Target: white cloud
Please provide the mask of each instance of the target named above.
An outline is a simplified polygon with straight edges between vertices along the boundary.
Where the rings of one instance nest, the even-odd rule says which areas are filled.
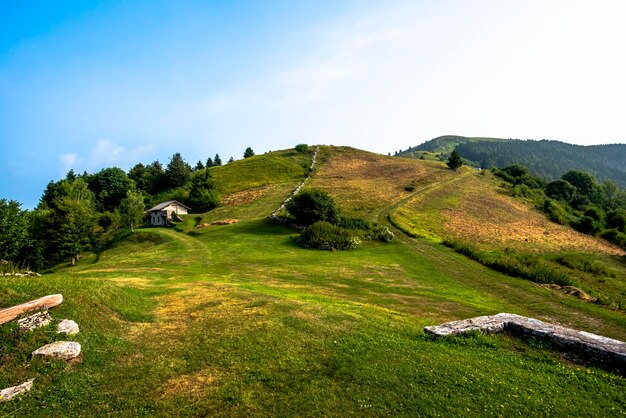
[[[75,170],[79,168],[78,167],[82,165],[83,161],[77,154],[73,153],[69,153],[67,154],[63,154],[59,156],[59,160],[61,167],[61,172],[63,175],[71,169]]]
[[[126,169],[135,164],[148,155],[152,149],[152,145],[142,145],[129,149],[114,142],[109,140],[99,140],[95,146],[87,152],[87,156],[83,158],[76,153],[69,153],[60,155],[59,158],[62,174],[64,174],[71,169],[80,172],[84,171],[93,172],[103,168],[115,166]]]
[[[88,159],[89,165],[94,166],[115,165],[119,163],[121,159],[125,156],[126,148],[115,143],[109,140],[101,140],[97,142],[96,147],[90,150]]]

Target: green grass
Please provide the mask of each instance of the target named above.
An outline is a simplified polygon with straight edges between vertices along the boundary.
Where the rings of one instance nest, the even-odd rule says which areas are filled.
[[[293,150],[282,150],[235,161],[231,163],[218,167],[211,168],[211,172],[214,176],[219,193],[224,194],[251,188],[303,180],[311,162],[311,153],[299,153]]]
[[[502,311],[531,316],[620,339],[626,339],[626,314],[570,297],[560,297],[527,281],[496,273],[440,244],[396,234],[397,240],[391,243],[368,242],[354,251],[330,252],[301,249],[294,243],[297,233],[285,227],[266,224],[263,220],[295,183],[286,182],[252,203],[202,215],[201,221],[238,217],[240,223],[196,229],[196,215],[190,215],[174,229],[142,229],[103,253],[84,257],[75,267],[59,266],[51,273],[37,278],[1,278],[0,306],[7,306],[52,293],[63,293],[65,302],[50,312],[55,319],[70,318],[78,322],[82,331],[73,338],[84,346],[81,358],[73,363],[30,361],[28,354],[38,346],[58,338],[51,327],[18,338],[10,324],[0,327],[3,360],[0,366],[0,385],[7,388],[35,376],[35,388],[21,400],[0,404],[0,416],[349,416],[459,416],[618,415],[626,413],[626,378],[597,366],[579,364],[539,343],[524,341],[504,335],[432,339],[423,333],[423,326]],[[618,273],[624,266],[611,265]]]

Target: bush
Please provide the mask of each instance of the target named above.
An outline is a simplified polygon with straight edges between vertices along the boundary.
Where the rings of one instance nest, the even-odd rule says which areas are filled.
[[[299,144],[295,146],[295,150],[298,152],[303,153],[305,153],[309,151],[309,146],[306,144]]]
[[[324,221],[332,223],[336,223],[339,218],[339,211],[332,197],[327,193],[321,190],[313,189],[301,192],[295,196],[287,203],[286,208],[294,218],[296,223],[307,226],[319,221]]]
[[[394,238],[394,234],[386,227],[366,220],[361,218],[354,217],[340,216],[336,224],[339,227],[350,230],[362,231],[363,237],[367,239],[373,239],[384,242],[391,242]]]
[[[569,225],[569,216],[566,210],[556,201],[552,199],[547,198],[544,203],[543,210],[548,216],[550,220],[551,220],[562,225]]]
[[[603,231],[600,235],[602,238],[615,244],[622,248],[626,249],[626,234],[621,232],[616,229],[609,229]]]
[[[305,248],[325,250],[347,250],[356,248],[359,244],[359,240],[344,229],[323,221],[319,221],[307,227],[296,240],[297,244]]]
[[[526,279],[534,282],[541,283],[564,285],[576,285],[575,280],[571,276],[561,269],[549,263],[535,255],[527,254],[522,254],[506,251],[503,253],[478,249],[470,244],[448,240],[442,243],[458,252],[488,267],[500,272],[510,275]]]
[[[373,230],[374,234],[373,233],[373,238],[379,241],[384,242],[389,242],[393,240],[395,236],[394,235],[387,227],[380,225],[376,225]]]

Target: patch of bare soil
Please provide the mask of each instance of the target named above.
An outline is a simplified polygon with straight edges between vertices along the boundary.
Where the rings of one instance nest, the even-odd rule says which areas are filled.
[[[221,202],[223,206],[238,206],[248,204],[262,197],[269,187],[263,187],[253,188],[232,193],[221,197]]]
[[[238,221],[240,220],[232,218],[230,219],[219,220],[211,223],[211,225],[228,225],[236,223],[240,222]]]

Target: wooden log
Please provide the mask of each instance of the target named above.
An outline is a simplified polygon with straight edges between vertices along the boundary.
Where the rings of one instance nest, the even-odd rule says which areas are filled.
[[[16,318],[20,315],[27,312],[39,310],[46,310],[49,308],[57,306],[62,303],[64,297],[60,294],[53,295],[50,295],[22,304],[0,310],[0,324],[3,324]]]

